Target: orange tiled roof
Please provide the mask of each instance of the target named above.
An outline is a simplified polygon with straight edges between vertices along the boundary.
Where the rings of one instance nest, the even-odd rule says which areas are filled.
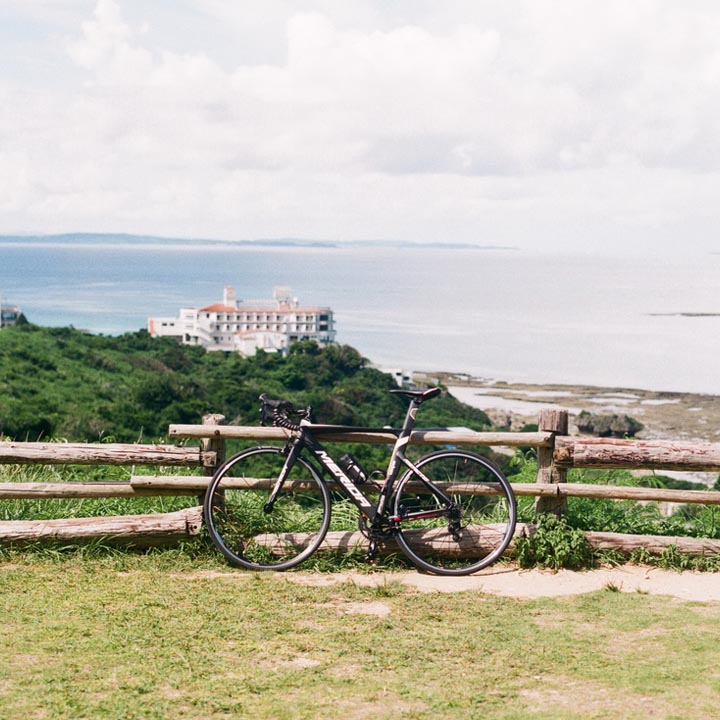
[[[259,307],[243,306],[237,307],[225,305],[224,303],[217,303],[206,307],[200,308],[199,312],[251,313],[315,313],[329,311],[328,307],[300,307],[294,308],[282,307]]]
[[[217,303],[210,306],[204,307],[199,309],[199,311],[204,312],[236,312],[237,310],[235,307],[229,306],[222,303]]]

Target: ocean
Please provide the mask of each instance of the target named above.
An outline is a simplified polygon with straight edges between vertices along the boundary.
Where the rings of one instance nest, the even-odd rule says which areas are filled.
[[[31,323],[52,326],[69,326],[112,335],[145,328],[149,316],[174,316],[180,307],[202,306],[221,300],[224,285],[236,286],[239,299],[269,298],[275,286],[289,286],[302,303],[328,305],[335,311],[338,342],[352,345],[377,366],[407,370],[446,371],[511,382],[554,383],[720,394],[720,254],[637,257],[544,254],[519,250],[366,245],[333,246],[193,244],[168,242],[44,242],[0,239],[0,298],[6,303],[20,305]]]

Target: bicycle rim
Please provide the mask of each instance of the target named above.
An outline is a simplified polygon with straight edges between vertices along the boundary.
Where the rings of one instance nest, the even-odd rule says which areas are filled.
[[[284,570],[303,562],[316,550],[324,538],[330,522],[330,497],[326,485],[311,466],[301,458],[297,459],[271,508],[267,505],[271,492],[286,460],[286,455],[278,448],[254,448],[231,458],[216,473],[208,489],[204,504],[205,520],[210,537],[222,554],[233,564],[255,570]]]
[[[501,472],[482,456],[463,451],[446,450],[431,454],[417,462],[416,466],[428,480],[439,487],[455,504],[454,509],[449,509],[423,484],[412,470],[404,474],[399,483],[394,502],[394,512],[400,519],[400,528],[397,536],[398,544],[411,561],[422,570],[442,575],[463,575],[473,573],[495,562],[502,554],[512,540],[516,522],[516,502],[512,490]]]

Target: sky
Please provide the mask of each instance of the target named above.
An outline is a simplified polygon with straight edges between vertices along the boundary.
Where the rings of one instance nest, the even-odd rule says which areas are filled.
[[[281,238],[472,243],[558,252],[720,252],[720,4],[712,0],[572,0],[353,0],[152,0],[0,0],[0,233],[108,232],[235,240]]]

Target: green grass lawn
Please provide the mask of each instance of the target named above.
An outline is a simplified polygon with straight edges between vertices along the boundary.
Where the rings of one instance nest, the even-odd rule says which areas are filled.
[[[720,604],[689,603],[663,597],[615,592],[614,588],[578,597],[524,601],[497,598],[473,592],[423,594],[400,585],[388,571],[385,583],[372,589],[349,584],[312,588],[292,581],[292,575],[248,574],[231,570],[211,557],[166,553],[143,555],[69,556],[11,555],[0,562],[0,716],[5,720],[36,718],[279,718],[386,718],[716,718],[720,678]]]

